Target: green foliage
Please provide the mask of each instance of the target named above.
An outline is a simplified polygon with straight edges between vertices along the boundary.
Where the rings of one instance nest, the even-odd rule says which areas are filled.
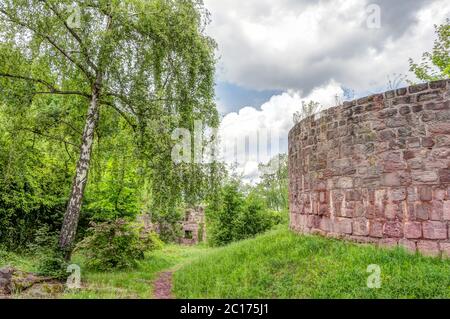
[[[44,225],[35,231],[34,240],[27,245],[28,252],[34,257],[37,262],[37,274],[62,280],[67,278],[68,275],[66,271],[68,264],[63,253],[58,246],[58,237],[53,230],[52,232],[48,225]]]
[[[60,229],[80,148],[80,142],[94,83],[101,78],[99,99],[100,119],[96,128],[89,176],[79,224],[78,240],[83,238],[90,221],[102,222],[119,218],[132,218],[142,211],[148,212],[163,224],[163,239],[170,239],[176,236],[176,220],[179,208],[185,204],[198,203],[211,194],[209,187],[213,182],[210,166],[199,164],[175,164],[171,158],[171,150],[175,143],[170,136],[175,128],[183,127],[192,131],[196,119],[211,127],[217,127],[219,119],[214,100],[215,42],[204,33],[208,15],[201,1],[132,0],[120,1],[103,0],[92,2],[63,0],[33,1],[14,0],[0,3],[0,149],[0,241],[10,249],[21,249],[32,240],[36,230],[47,224],[55,234]],[[80,19],[78,27],[72,27],[66,23],[73,12],[67,7],[75,7]],[[104,28],[108,19],[112,21],[108,29]]]
[[[225,185],[221,191],[221,197],[219,209],[214,211],[208,208],[207,213],[210,221],[209,234],[209,239],[211,244],[216,246],[225,245],[232,242],[249,238],[266,231],[275,225],[278,220],[267,207],[263,198],[254,194],[247,196],[240,190],[240,184],[236,181],[232,181]]]
[[[288,158],[287,154],[279,154],[268,162],[267,164],[261,164],[259,167],[260,177],[260,181],[256,186],[252,188],[251,192],[263,198],[268,208],[281,212],[282,211],[288,211]]]
[[[174,292],[177,298],[186,299],[209,299],[214,298],[237,299],[264,299],[268,298],[293,299],[355,299],[404,299],[413,299],[450,298],[450,260],[443,260],[436,258],[428,258],[418,255],[412,255],[401,249],[390,250],[356,244],[314,236],[300,236],[291,232],[284,226],[261,236],[230,245],[216,250],[186,265],[174,274]],[[367,272],[368,266],[373,264],[379,265],[381,269],[381,289],[368,289],[367,284],[368,277],[372,274]]]
[[[67,269],[68,264],[66,260],[63,252],[57,248],[49,249],[44,252],[40,252],[39,264],[37,269],[37,273],[41,275],[61,280],[65,280],[68,276]]]
[[[419,80],[430,81],[445,79],[450,78],[450,20],[447,19],[446,23],[436,27],[437,40],[435,42],[432,52],[427,52],[423,54],[422,60],[420,63],[416,63],[410,58],[410,71],[414,73]]]
[[[82,252],[87,258],[86,264],[89,268],[97,270],[105,271],[113,269],[122,269],[131,268],[137,265],[137,261],[143,259],[145,251],[156,248],[161,245],[154,235],[149,236],[145,241],[140,237],[140,230],[137,225],[129,223],[122,219],[100,223],[93,223],[89,231],[89,235],[85,238],[77,245],[76,250]]]

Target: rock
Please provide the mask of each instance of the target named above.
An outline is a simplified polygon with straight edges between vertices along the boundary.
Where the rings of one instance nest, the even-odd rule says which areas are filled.
[[[7,295],[11,294],[12,290],[12,286],[11,279],[12,281],[12,276],[15,270],[10,267],[0,268],[0,295]]]
[[[14,294],[18,294],[22,297],[30,298],[38,298],[53,297],[57,294],[64,292],[64,285],[61,283],[51,278],[38,276],[34,274],[21,271],[11,267],[6,267],[1,269],[0,270],[0,298],[4,298]]]

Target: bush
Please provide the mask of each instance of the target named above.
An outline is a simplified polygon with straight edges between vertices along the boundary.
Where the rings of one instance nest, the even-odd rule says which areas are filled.
[[[239,190],[239,183],[233,182],[223,187],[219,207],[214,211],[208,210],[207,213],[211,222],[210,231],[210,243],[215,246],[225,245],[235,241],[246,239],[271,229],[273,226],[282,222],[282,218],[281,213],[275,213],[267,208],[265,200],[259,196],[252,194],[245,197],[243,193]]]
[[[250,196],[246,198],[243,206],[234,222],[234,240],[243,240],[264,232],[270,229],[275,224],[275,220],[274,216],[271,211],[266,208],[264,204],[264,200],[255,196]]]
[[[114,269],[123,269],[136,266],[137,260],[143,259],[145,251],[149,249],[153,249],[159,245],[154,235],[149,236],[147,240],[141,240],[140,227],[135,224],[131,224],[122,219],[118,219],[113,221],[100,223],[92,223],[91,227],[88,231],[89,235],[77,245],[75,251],[80,251],[87,257],[86,266],[91,269],[103,271]]]
[[[49,249],[40,255],[40,261],[38,265],[38,269],[37,270],[39,275],[50,277],[61,280],[65,280],[68,276],[67,269],[68,264],[64,257],[64,252],[56,248],[57,249]]]
[[[64,257],[64,253],[59,249],[58,242],[58,237],[55,233],[51,231],[49,226],[45,225],[39,228],[34,232],[33,241],[29,244],[27,246],[28,251],[38,260],[37,271],[39,275],[50,277],[62,280],[66,279],[68,275],[66,271],[68,264]]]

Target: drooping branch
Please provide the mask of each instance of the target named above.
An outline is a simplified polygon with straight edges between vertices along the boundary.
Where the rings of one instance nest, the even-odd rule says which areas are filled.
[[[0,8],[0,12],[8,18],[9,22],[19,25],[27,29],[48,42],[55,49],[73,64],[87,77],[88,81],[92,84],[93,80],[92,80],[94,76],[84,66],[78,62],[67,52],[48,35],[41,32],[37,30],[33,27],[13,17],[6,11]]]
[[[100,100],[100,104],[109,106],[113,108],[127,123],[133,130],[135,133],[137,127],[135,123],[133,123],[131,119],[126,115],[125,111],[122,110],[113,103],[104,100]]]
[[[33,92],[33,95],[46,94],[69,95],[75,95],[82,96],[88,98],[92,97],[88,94],[80,91],[67,91],[61,90],[55,87],[55,86],[44,80],[36,78],[20,75],[15,75],[13,74],[0,72],[0,77],[1,77],[20,80],[37,83],[43,85],[49,89],[49,91],[41,91]]]
[[[63,24],[64,26],[72,36],[78,43],[80,46],[82,55],[84,56],[87,64],[96,72],[99,71],[97,67],[92,61],[87,50],[83,40],[81,38],[76,31],[67,24],[67,20],[63,17],[59,11],[46,0],[40,0],[45,3],[48,7],[56,16]]]
[[[80,146],[74,143],[67,141],[64,139],[60,137],[49,135],[43,133],[37,130],[28,128],[18,128],[15,130],[22,131],[26,131],[35,134],[39,135],[46,138],[61,142],[62,143],[75,147],[79,148]]]

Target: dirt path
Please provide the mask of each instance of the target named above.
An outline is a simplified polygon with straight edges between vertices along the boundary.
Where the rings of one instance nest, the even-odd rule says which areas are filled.
[[[153,299],[174,299],[174,296],[172,294],[172,283],[173,271],[166,271],[168,272],[163,272],[159,274],[157,278],[153,283],[154,289]]]

